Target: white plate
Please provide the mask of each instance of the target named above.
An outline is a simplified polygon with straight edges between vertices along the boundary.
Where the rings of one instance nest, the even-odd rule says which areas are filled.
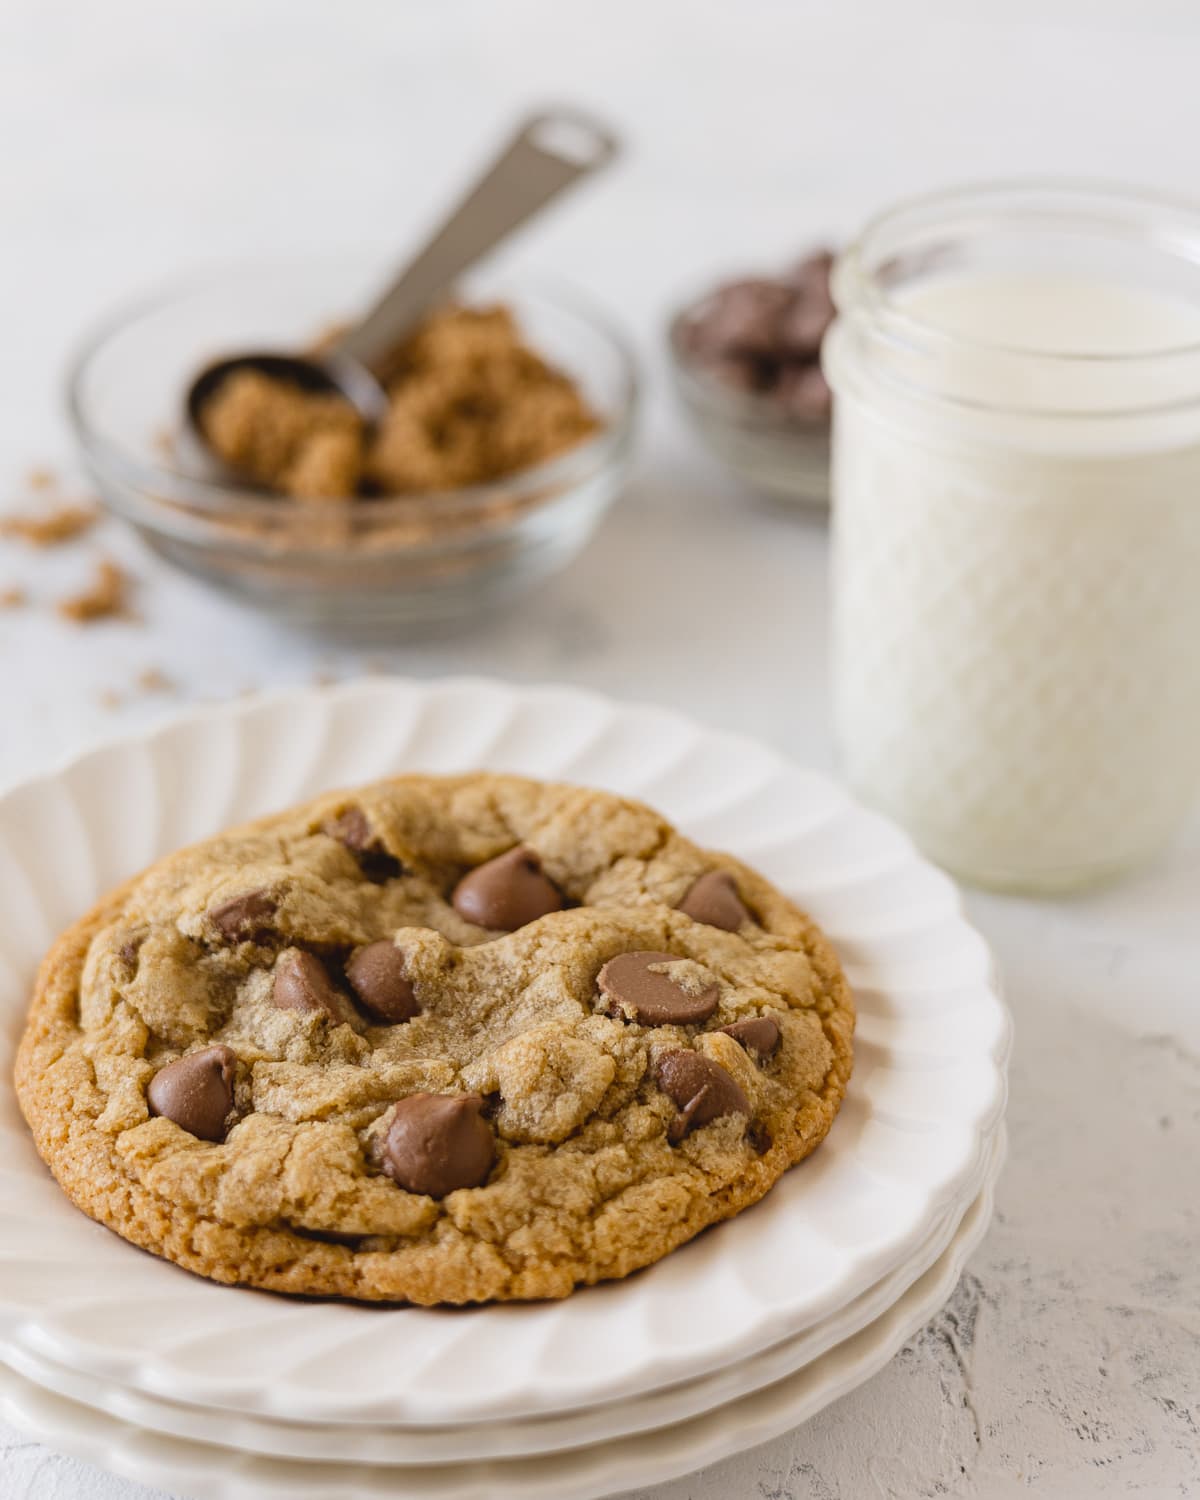
[[[148,1431],[268,1457],[370,1465],[461,1464],[465,1461],[529,1457],[618,1440],[697,1417],[798,1371],[882,1316],[948,1250],[971,1209],[970,1204],[947,1215],[915,1259],[817,1327],[709,1377],[589,1410],[538,1420],[474,1424],[465,1428],[392,1429],[354,1425],[342,1427],[289,1423],[174,1404],[88,1377],[20,1350],[12,1360],[16,1372],[36,1385]],[[971,1202],[995,1183],[1004,1157],[1004,1130],[1001,1124]]]
[[[992,1191],[989,1184],[970,1208],[951,1246],[896,1304],[862,1331],[793,1375],[698,1418],[621,1441],[560,1454],[504,1462],[433,1466],[369,1466],[266,1459],[211,1446],[155,1435],[43,1390],[0,1365],[0,1416],[38,1440],[135,1481],[199,1500],[476,1500],[590,1500],[669,1481],[781,1435],[874,1375],[945,1302],[991,1217]]]
[[[297,1421],[448,1425],[576,1410],[698,1377],[811,1328],[909,1260],[969,1187],[1003,1107],[1009,1026],[985,944],[963,918],[954,884],[926,864],[893,826],[859,808],[831,783],[742,738],[707,731],[675,715],[566,689],[527,689],[471,680],[428,684],[381,679],[193,713],[154,734],[103,748],[0,798],[0,1342],[168,1400]],[[37,1159],[15,1108],[10,1063],[36,962],[54,936],[114,883],[181,844],[327,789],[406,769],[457,770],[477,766],[571,779],[645,797],[701,842],[745,857],[810,910],[835,940],[856,992],[860,1013],[855,1074],[841,1114],[823,1147],[757,1206],[638,1275],[555,1303],[452,1311],[302,1303],[204,1282],[135,1250],[73,1211]]]

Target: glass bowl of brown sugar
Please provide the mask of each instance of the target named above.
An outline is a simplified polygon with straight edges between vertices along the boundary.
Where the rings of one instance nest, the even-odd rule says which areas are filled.
[[[558,571],[580,550],[625,485],[639,397],[634,362],[623,336],[578,293],[547,284],[479,279],[468,284],[406,339],[385,379],[390,411],[352,453],[344,433],[316,432],[278,412],[285,437],[240,455],[272,489],[220,470],[183,424],[183,397],[199,369],[232,350],[312,348],[327,330],[356,318],[383,279],[379,262],[342,258],[247,265],[197,277],[116,313],[85,344],[68,375],[68,411],[82,458],[107,506],[137,528],[153,550],[191,573],[298,624],[383,628],[450,619],[503,604]],[[271,393],[240,391],[225,414],[225,434],[235,433]]]

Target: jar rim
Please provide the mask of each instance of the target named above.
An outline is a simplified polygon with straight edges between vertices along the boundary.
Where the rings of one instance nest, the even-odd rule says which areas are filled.
[[[913,353],[954,346],[996,356],[1029,359],[1070,368],[1133,367],[1167,359],[1200,359],[1200,339],[1193,338],[1131,350],[1069,350],[1006,342],[957,333],[901,306],[878,275],[888,260],[875,261],[890,235],[949,222],[954,214],[973,208],[1013,220],[1050,212],[1082,229],[1090,218],[1095,230],[1107,230],[1109,237],[1142,242],[1193,263],[1200,274],[1200,201],[1111,180],[1046,176],[968,183],[903,198],[873,216],[838,256],[832,274],[833,299],[841,315],[853,308],[867,311],[883,338]],[[1147,233],[1145,218],[1153,212],[1165,220],[1156,233]]]

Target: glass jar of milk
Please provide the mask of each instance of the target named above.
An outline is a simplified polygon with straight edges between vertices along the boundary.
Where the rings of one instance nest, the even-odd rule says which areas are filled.
[[[906,204],[876,219],[840,260],[833,283],[840,316],[825,343],[825,366],[835,392],[833,677],[837,731],[848,779],[861,796],[903,822],[932,857],[976,882],[1030,891],[1068,889],[1103,879],[1150,855],[1181,823],[1200,783],[1200,209],[1112,188],[1028,184],[969,189]]]

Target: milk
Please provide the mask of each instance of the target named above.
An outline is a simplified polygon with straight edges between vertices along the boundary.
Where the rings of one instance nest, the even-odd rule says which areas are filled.
[[[1200,345],[1200,305],[1168,290],[1054,268],[974,272],[917,281],[871,313],[848,307],[827,344],[827,365],[835,388],[833,676],[837,730],[847,777],[859,794],[903,821],[933,855],[974,880],[1028,889],[1062,889],[1102,878],[1143,857],[1169,836],[1200,783],[1200,371],[1192,343]]]

